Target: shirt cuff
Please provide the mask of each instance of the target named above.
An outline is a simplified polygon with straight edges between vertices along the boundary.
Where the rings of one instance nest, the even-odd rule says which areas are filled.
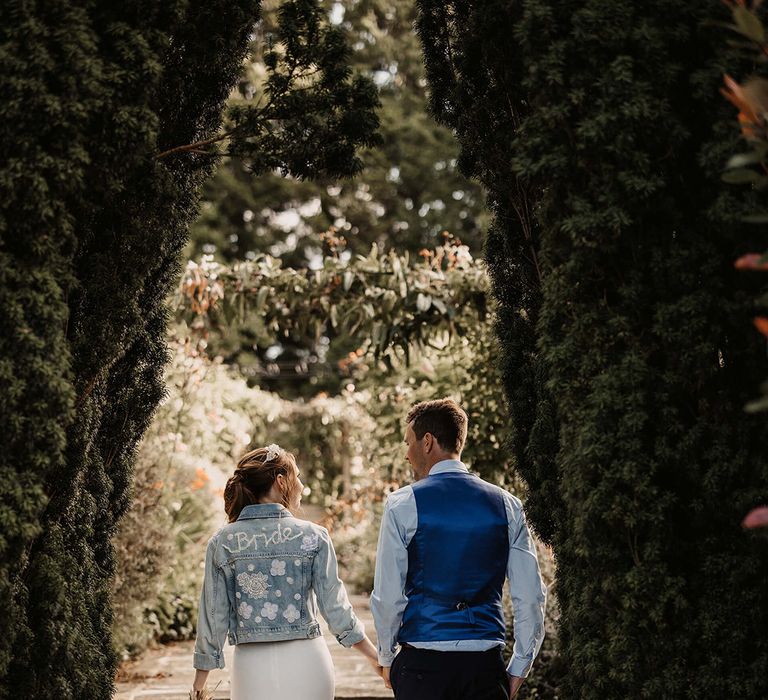
[[[383,652],[379,652],[378,657],[379,664],[384,667],[391,667],[394,659],[394,654],[384,654]]]
[[[198,652],[194,652],[193,668],[200,670],[204,670],[223,669],[225,666],[223,653],[216,653],[213,655],[206,654]]]
[[[530,674],[534,659],[515,656],[513,656],[507,668],[507,675],[525,678]]]
[[[363,623],[358,620],[356,620],[354,627],[350,630],[344,632],[336,636],[337,641],[343,646],[349,648],[365,639],[365,629]]]

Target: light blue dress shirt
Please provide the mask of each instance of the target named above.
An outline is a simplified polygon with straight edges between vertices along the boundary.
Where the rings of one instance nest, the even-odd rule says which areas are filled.
[[[408,485],[389,495],[383,515],[378,545],[374,587],[370,603],[378,638],[379,662],[384,666],[391,667],[397,648],[397,637],[408,600],[404,593],[408,568],[408,546],[417,529],[418,515],[413,489]],[[528,675],[544,638],[544,614],[547,590],[540,573],[535,547],[519,499],[502,490],[507,516],[509,532],[509,550],[507,572],[514,613],[514,633],[515,641],[512,659],[507,667],[507,674],[523,677]],[[413,647],[445,651],[484,651],[499,645],[497,640],[457,640],[433,642],[408,642]],[[432,467],[428,477],[451,472],[468,472],[467,466],[457,460],[443,460]]]

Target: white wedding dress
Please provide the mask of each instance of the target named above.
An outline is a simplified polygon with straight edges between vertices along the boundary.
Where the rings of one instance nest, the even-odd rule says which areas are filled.
[[[231,700],[333,700],[335,688],[333,663],[325,639],[321,636],[313,639],[303,639],[286,641],[246,643],[235,645],[231,685]]]

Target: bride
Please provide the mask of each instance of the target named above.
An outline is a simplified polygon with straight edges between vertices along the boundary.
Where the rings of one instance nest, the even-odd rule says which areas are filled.
[[[285,700],[333,700],[334,676],[332,661],[317,620],[318,609],[339,642],[362,653],[379,676],[383,672],[378,663],[377,652],[354,613],[338,575],[336,556],[327,529],[293,516],[299,506],[303,487],[294,456],[274,444],[251,451],[242,457],[224,490],[224,506],[229,522],[208,542],[194,656],[195,675],[191,699],[207,697],[205,687],[210,669],[225,667],[222,649],[225,637],[235,646],[231,683],[231,700],[259,700],[270,697]]]

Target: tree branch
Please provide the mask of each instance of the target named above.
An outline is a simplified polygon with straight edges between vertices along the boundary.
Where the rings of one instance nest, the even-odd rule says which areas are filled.
[[[175,147],[162,152],[155,156],[157,160],[176,153],[187,152],[199,152],[200,147],[206,146],[229,138],[235,131],[228,131],[218,136],[188,144]]]

